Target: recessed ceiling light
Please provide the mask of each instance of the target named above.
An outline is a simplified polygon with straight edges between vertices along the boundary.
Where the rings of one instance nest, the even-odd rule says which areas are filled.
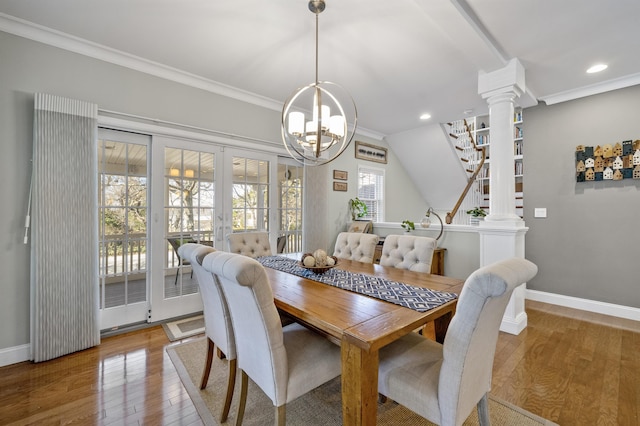
[[[420,120],[427,120],[431,118],[431,115],[427,113],[425,113],[420,116]]]
[[[596,64],[592,66],[585,72],[590,73],[595,73],[600,72],[604,70],[609,66],[605,64]]]

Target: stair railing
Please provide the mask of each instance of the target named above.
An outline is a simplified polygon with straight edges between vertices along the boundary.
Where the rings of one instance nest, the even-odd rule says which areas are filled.
[[[465,129],[468,134],[469,139],[473,147],[476,151],[481,153],[481,157],[480,161],[468,181],[462,193],[454,207],[450,213],[449,211],[446,215],[445,221],[447,224],[451,224],[460,206],[464,200],[468,192],[472,185],[476,182],[476,178],[482,169],[486,159],[486,152],[484,146],[480,147],[477,146],[474,139],[471,131],[465,118],[464,120],[464,125]]]

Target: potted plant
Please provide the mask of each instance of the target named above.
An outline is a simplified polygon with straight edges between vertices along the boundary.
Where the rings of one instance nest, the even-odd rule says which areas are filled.
[[[351,213],[351,217],[353,221],[364,216],[368,213],[367,205],[357,197],[349,200],[349,208]]]
[[[401,223],[401,227],[407,232],[410,232],[411,230],[415,230],[415,223],[409,220],[405,220]]]
[[[472,218],[470,218],[470,223],[473,224],[478,224],[479,221],[484,219],[485,216],[487,216],[487,212],[481,208],[479,207],[473,207],[475,208],[466,211],[466,213],[472,216]]]

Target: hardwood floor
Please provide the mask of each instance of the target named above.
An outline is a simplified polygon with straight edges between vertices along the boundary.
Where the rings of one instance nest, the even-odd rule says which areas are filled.
[[[640,323],[534,302],[527,302],[528,327],[518,336],[500,333],[494,368],[492,394],[563,426],[580,425],[640,425]],[[133,425],[137,424],[198,425],[202,423],[165,350],[169,342],[160,326],[122,335],[105,338],[100,346],[41,364],[26,362],[0,368],[0,423],[13,425],[76,424]]]

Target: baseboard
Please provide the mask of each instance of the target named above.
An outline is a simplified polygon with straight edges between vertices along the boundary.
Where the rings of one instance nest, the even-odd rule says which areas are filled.
[[[500,331],[515,335],[518,335],[527,325],[528,318],[525,312],[521,312],[516,318],[512,319],[508,318],[505,315],[503,318],[500,327]]]
[[[1,367],[29,360],[30,358],[30,344],[26,344],[18,346],[2,349],[0,349],[0,367]]]
[[[640,308],[631,307],[603,302],[550,293],[527,289],[524,297],[528,300],[537,301],[565,307],[597,313],[631,320],[640,321]]]

